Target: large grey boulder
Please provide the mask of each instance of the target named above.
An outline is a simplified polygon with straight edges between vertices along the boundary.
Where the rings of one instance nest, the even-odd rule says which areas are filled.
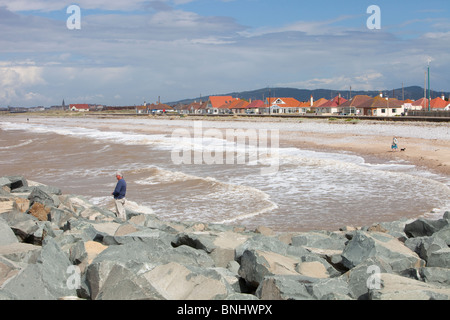
[[[2,185],[6,185],[7,186],[12,190],[22,187],[27,187],[28,185],[28,181],[22,176],[7,176],[2,178]],[[6,180],[9,180],[9,183],[6,182]]]
[[[231,294],[235,293],[234,291],[221,274],[213,269],[206,269],[184,265],[174,262],[159,265],[146,272],[136,274],[131,270],[119,265],[114,266],[105,281],[96,299],[107,300],[140,299],[163,300],[211,300],[224,299]]]
[[[428,262],[429,259],[432,253],[441,249],[448,248],[447,243],[440,237],[436,233],[429,237],[424,237],[410,238],[405,241],[405,246],[406,246],[418,254],[420,258]]]
[[[204,267],[209,267],[215,265],[205,252],[184,246],[176,248],[168,247],[159,241],[151,242],[133,241],[122,245],[113,245],[102,251],[92,262],[87,268],[84,280],[84,295],[88,296],[92,299],[98,299],[99,292],[104,292],[103,287],[107,280],[111,271],[115,268],[121,267],[118,272],[122,272],[138,274],[142,274],[160,265],[172,262],[176,262],[185,266]]]
[[[422,280],[428,283],[431,283],[442,286],[449,286],[450,288],[450,268],[430,267],[424,267],[419,270],[420,275]]]
[[[18,263],[10,260],[2,256],[0,256],[0,288],[1,288],[3,284],[11,278],[17,275],[17,274],[22,268],[23,264]]]
[[[22,242],[30,242],[26,241],[40,228],[38,224],[39,220],[34,216],[17,211],[10,211],[12,212],[5,213],[1,215],[2,217],[8,224],[13,231],[17,238]]]
[[[432,235],[446,226],[449,225],[449,221],[447,219],[431,220],[423,218],[420,218],[410,223],[405,226],[405,232],[408,237],[417,237],[430,236]]]
[[[226,230],[228,231],[223,231],[215,232],[211,231],[195,232],[184,232],[177,234],[171,244],[176,247],[182,245],[186,245],[196,249],[202,250],[208,253],[215,262],[217,267],[226,267],[230,261],[234,261],[236,249],[248,240],[250,236]]]
[[[8,245],[13,243],[17,243],[19,242],[17,238],[12,230],[6,221],[2,218],[0,218],[0,246]]]
[[[339,278],[321,279],[313,278],[301,275],[274,275],[265,277],[256,292],[256,296],[262,300],[351,300],[351,293],[345,280]]]
[[[444,240],[443,241],[448,245],[446,246],[450,246],[450,224],[446,226],[445,226],[441,229],[432,235]],[[449,220],[450,222],[450,219]]]
[[[30,244],[22,243],[13,243],[5,246],[0,246],[0,257],[3,257],[14,262],[29,264],[32,263],[36,263],[42,247]]]
[[[369,291],[369,296],[371,300],[450,300],[450,287],[442,287],[398,275],[386,273],[382,273],[380,276],[380,285],[378,288],[374,288]]]
[[[343,279],[347,282],[351,295],[354,299],[361,300],[367,300],[369,297],[369,288],[377,284],[378,278],[378,273],[392,273],[392,267],[386,262],[375,256],[367,259],[342,275],[342,279]]]
[[[257,288],[266,276],[277,275],[300,275],[296,270],[296,266],[302,261],[300,259],[292,256],[285,256],[274,252],[251,249],[244,252],[241,258],[241,265],[239,271],[239,275],[251,286]]]
[[[30,200],[30,206],[32,206],[35,202],[40,203],[48,207],[55,207],[55,203],[54,199],[51,194],[46,192],[41,188],[35,187],[32,191],[28,197],[28,200]]]
[[[292,246],[274,237],[270,237],[264,236],[260,234],[255,235],[250,237],[244,242],[235,249],[235,261],[240,262],[242,256],[246,250],[253,250],[268,251],[284,255],[288,254],[288,250],[297,251],[299,247]],[[306,249],[300,249],[301,251],[306,252]]]
[[[68,283],[69,278],[68,269],[71,264],[67,257],[61,250],[54,240],[50,239],[45,241],[35,264],[29,264],[14,277],[2,286],[2,290],[22,299],[29,300],[55,300],[65,296],[76,296],[76,288],[72,288]]]
[[[386,262],[392,267],[393,272],[401,272],[410,268],[417,268],[425,266],[425,261],[421,259],[417,254],[408,248],[396,238],[388,234],[377,232],[371,232],[357,231],[352,239],[347,244],[342,254],[342,264],[349,269],[352,269],[369,258],[377,256],[377,257]]]
[[[431,252],[430,257],[429,255],[427,266],[429,267],[433,267],[450,268],[450,248],[448,247]]]

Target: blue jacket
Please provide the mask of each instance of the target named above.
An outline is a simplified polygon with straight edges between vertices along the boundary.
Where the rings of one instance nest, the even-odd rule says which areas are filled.
[[[124,179],[120,179],[122,180],[119,180],[113,193],[114,199],[121,199],[125,198],[126,194],[126,183]]]

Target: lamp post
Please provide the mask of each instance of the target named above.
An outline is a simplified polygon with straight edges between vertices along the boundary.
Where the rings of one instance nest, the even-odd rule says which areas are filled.
[[[430,79],[430,65],[431,59],[429,59],[428,62],[428,111],[431,111],[431,96]]]

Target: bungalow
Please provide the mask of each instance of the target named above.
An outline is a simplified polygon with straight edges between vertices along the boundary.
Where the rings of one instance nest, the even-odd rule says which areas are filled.
[[[310,110],[315,113],[317,114],[320,107],[322,105],[328,102],[328,100],[324,98],[322,98],[316,101],[314,101],[312,95],[311,97],[311,105]]]
[[[305,114],[311,110],[311,107],[310,102],[301,102],[299,106],[299,111],[301,114]]]
[[[86,112],[90,111],[90,106],[87,104],[70,104],[69,110],[71,111],[82,112]]]
[[[149,110],[152,114],[159,114],[163,113],[170,112],[174,111],[174,108],[166,104],[156,103],[157,104],[152,104],[147,106]]]
[[[229,104],[226,105],[226,106],[230,112],[231,111],[232,113],[241,114],[245,113],[247,108],[249,104],[250,103],[244,100],[237,99]]]
[[[340,113],[344,115],[351,115],[349,114],[359,115],[361,109],[358,109],[359,105],[373,98],[367,95],[357,95],[340,105]]]
[[[214,114],[225,113],[225,110],[227,110],[225,106],[235,100],[232,96],[210,96],[206,105],[206,107],[205,112],[209,114]]]
[[[299,101],[294,98],[267,98],[267,103],[270,107],[269,106],[270,110],[268,110],[270,114],[279,113],[285,114],[296,113],[300,113],[300,105],[301,105],[300,101]]]
[[[424,98],[421,98],[421,99],[411,102],[411,106],[407,106],[410,108],[407,110],[427,110],[428,108],[428,99]]]
[[[201,101],[199,102],[195,101],[191,103],[182,107],[180,111],[181,114],[203,114],[205,110],[206,104]]]
[[[266,107],[266,106],[262,100],[254,100],[256,101],[252,101],[246,108],[246,113],[249,114],[261,114],[264,110]]]
[[[360,114],[368,116],[389,117],[402,115],[404,113],[404,109],[403,102],[393,98],[392,99],[384,98],[380,95],[368,100],[357,107],[357,111],[358,109]]]
[[[317,107],[316,106],[316,110],[317,114],[329,115],[336,114],[340,113],[340,105],[348,101],[346,100],[348,99],[342,98],[339,93],[339,95],[335,97],[335,98],[324,103]]]

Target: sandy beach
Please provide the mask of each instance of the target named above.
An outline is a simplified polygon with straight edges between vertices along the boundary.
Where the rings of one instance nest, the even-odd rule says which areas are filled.
[[[392,124],[388,123],[378,124],[371,122],[361,122],[354,125],[354,128],[348,132],[331,133],[312,132],[304,131],[300,136],[290,137],[282,137],[283,142],[299,147],[325,150],[346,151],[360,155],[369,160],[375,161],[380,160],[397,161],[402,160],[433,172],[445,175],[450,177],[450,137],[449,124],[421,123],[398,123]],[[389,128],[392,129],[392,135],[385,132],[378,134],[364,131],[374,125],[382,125],[389,133]],[[394,135],[399,139],[399,151],[393,151],[390,148]],[[429,133],[423,139],[415,136],[411,137],[408,133],[417,132],[419,136],[421,131]],[[444,135],[432,133],[438,128],[444,130]],[[403,129],[407,134],[395,134],[395,129]],[[337,126],[352,126],[341,122],[333,125]],[[445,134],[445,127],[447,131]]]

